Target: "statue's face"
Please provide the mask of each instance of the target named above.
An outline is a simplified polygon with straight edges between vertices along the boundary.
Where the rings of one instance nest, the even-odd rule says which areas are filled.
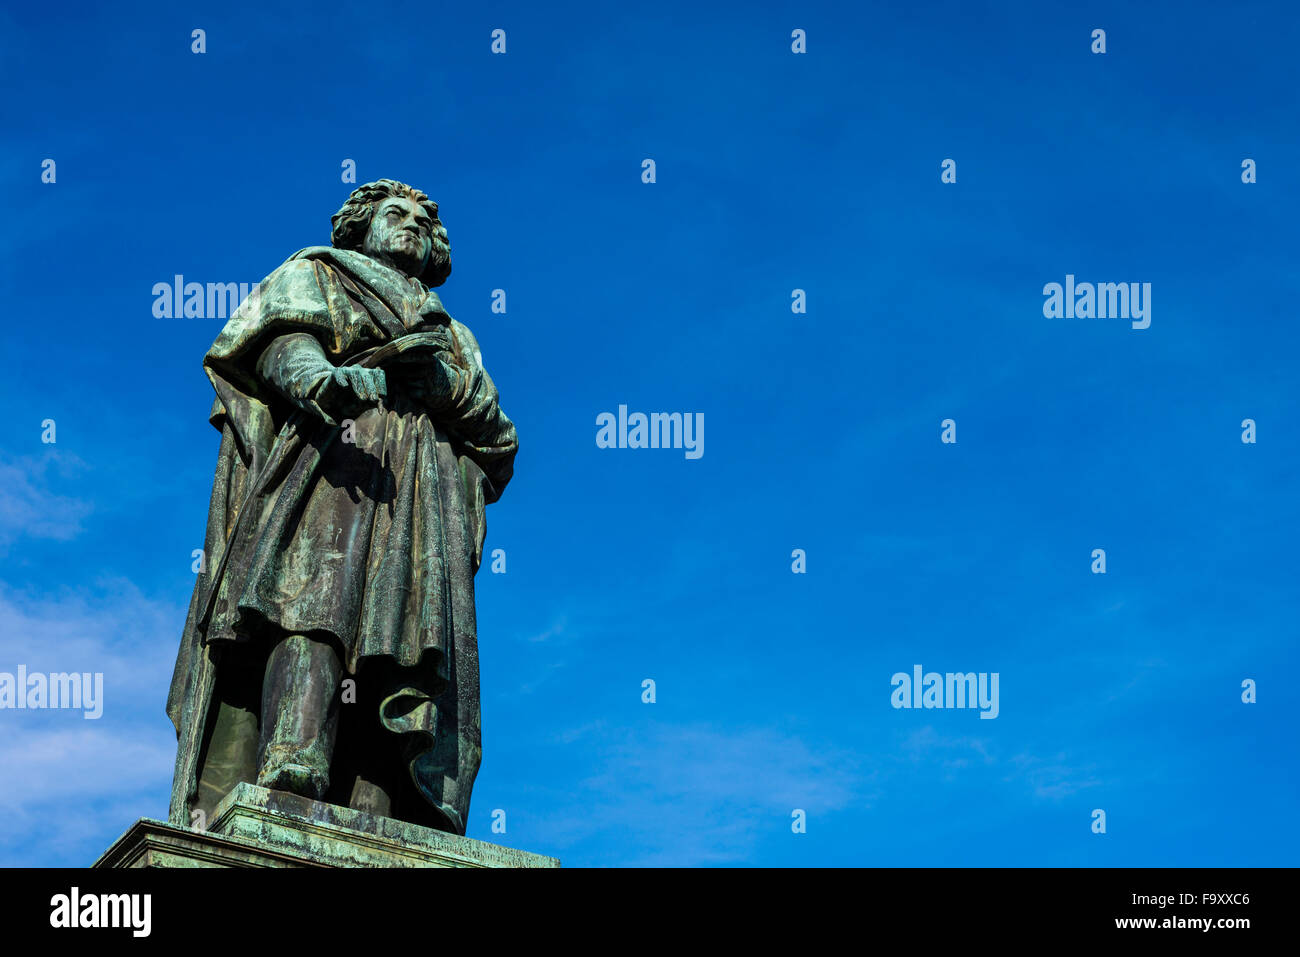
[[[421,205],[408,197],[390,197],[378,202],[361,250],[369,256],[393,266],[409,276],[418,276],[423,273],[434,251],[435,244],[442,245],[441,236],[445,236],[439,221],[431,217]]]

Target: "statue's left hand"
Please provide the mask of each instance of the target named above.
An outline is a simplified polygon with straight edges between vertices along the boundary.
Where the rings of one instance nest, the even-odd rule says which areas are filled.
[[[352,411],[358,404],[365,405],[378,402],[387,395],[387,382],[383,369],[356,366],[343,366],[335,368],[330,377],[326,394],[321,394],[321,404],[328,409],[345,415]]]
[[[406,392],[417,402],[431,410],[439,410],[455,396],[457,389],[456,372],[438,355],[431,356],[426,353],[422,355],[413,354],[408,358],[399,359],[395,364],[395,369]]]

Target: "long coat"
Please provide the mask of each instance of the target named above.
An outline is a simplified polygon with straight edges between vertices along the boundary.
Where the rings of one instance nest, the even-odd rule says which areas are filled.
[[[463,834],[472,785],[480,762],[477,644],[473,579],[482,558],[486,505],[497,499],[512,475],[517,439],[469,329],[446,314],[437,295],[418,282],[358,252],[315,246],[298,252],[272,273],[234,314],[205,357],[204,367],[218,395],[209,420],[222,434],[208,516],[204,564],[192,598],[166,709],[179,735],[170,817],[186,826],[195,805],[205,739],[217,717],[213,694],[223,649],[280,634],[306,634],[335,644],[350,675],[370,660],[385,659],[403,679],[378,704],[381,727],[403,737],[411,785]],[[389,368],[390,397],[343,420],[319,398],[332,367],[350,364]],[[443,387],[436,399],[403,388],[399,370],[426,369]],[[388,366],[396,353],[417,362]]]

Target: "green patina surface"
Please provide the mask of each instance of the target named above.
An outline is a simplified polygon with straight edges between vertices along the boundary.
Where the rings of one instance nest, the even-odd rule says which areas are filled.
[[[199,831],[149,819],[141,819],[94,864],[98,868],[184,867],[462,867],[559,868],[558,859],[512,849],[409,823],[386,818],[244,783],[236,786],[219,805],[208,831]]]
[[[474,586],[486,532],[485,506],[497,500],[512,476],[518,441],[471,331],[449,315],[433,289],[451,274],[450,244],[433,201],[408,185],[382,179],[357,188],[332,220],[331,246],[307,247],[276,268],[232,316],[203,360],[217,397],[208,418],[222,436],[210,502],[204,555],[179,651],[167,708],[179,738],[169,822],[181,828],[217,819],[217,810],[238,785],[253,784],[390,821],[465,834],[472,788],[481,760],[478,652]],[[258,832],[264,841],[282,838],[269,822]]]

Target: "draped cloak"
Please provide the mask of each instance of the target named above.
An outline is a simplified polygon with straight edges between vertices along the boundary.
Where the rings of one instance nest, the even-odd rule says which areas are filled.
[[[303,634],[331,643],[339,651],[347,678],[369,661],[383,659],[401,679],[378,700],[344,707],[378,707],[378,724],[401,739],[409,783],[452,829],[464,833],[470,794],[480,760],[477,640],[473,580],[482,558],[486,505],[497,500],[511,476],[518,441],[470,331],[446,313],[437,295],[417,281],[356,251],[312,246],[298,252],[268,276],[233,315],[203,360],[216,394],[209,422],[222,433],[208,515],[204,560],[190,605],[166,709],[179,737],[170,813],[173,823],[189,826],[206,748],[218,716],[214,690],[227,649],[284,634]],[[358,405],[350,423],[335,414],[305,384],[323,369],[352,364],[385,367],[390,391],[383,404]],[[439,367],[444,394],[435,401],[412,399],[383,359],[410,341],[443,343],[443,351],[420,353],[422,363]]]

